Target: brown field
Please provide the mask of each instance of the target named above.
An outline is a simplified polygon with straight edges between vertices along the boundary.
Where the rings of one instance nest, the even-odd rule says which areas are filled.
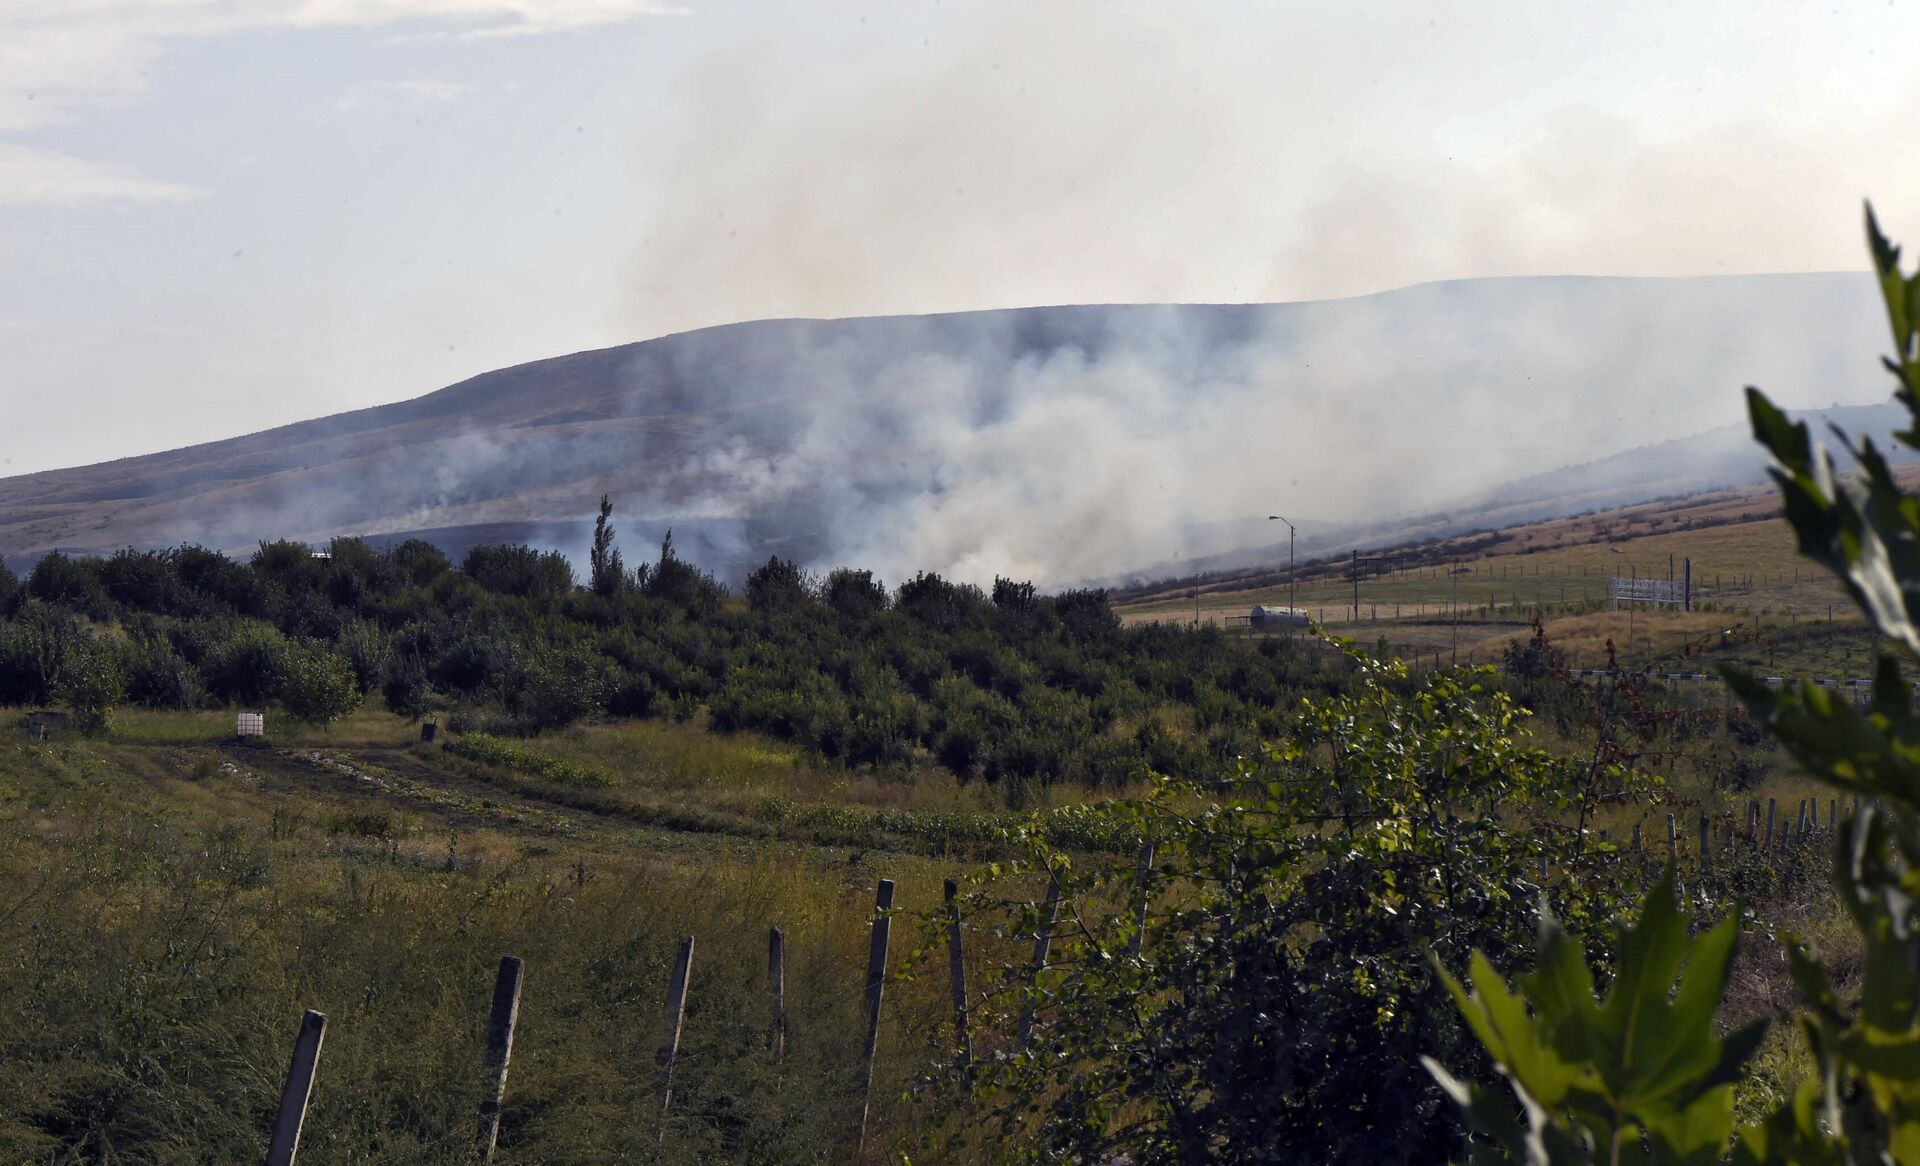
[[[1298,566],[1297,602],[1330,632],[1368,643],[1382,641],[1404,657],[1440,662],[1488,662],[1528,631],[1535,614],[1576,667],[1605,667],[1610,640],[1618,665],[1703,672],[1728,661],[1771,672],[1827,677],[1864,676],[1873,645],[1837,582],[1822,568],[1799,554],[1771,485],[1726,490],[1362,554],[1357,585],[1351,558],[1322,559]],[[1247,630],[1246,615],[1255,604],[1289,604],[1285,563],[1251,580],[1171,588],[1120,605],[1124,621],[1191,621]],[[1695,610],[1607,610],[1608,577],[1681,579],[1690,560]],[[1920,484],[1920,466],[1898,472],[1904,485]]]

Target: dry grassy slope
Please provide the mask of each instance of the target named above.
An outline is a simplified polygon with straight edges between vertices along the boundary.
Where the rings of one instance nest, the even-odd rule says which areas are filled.
[[[1484,662],[1525,631],[1533,609],[1544,608],[1549,635],[1586,665],[1602,664],[1608,639],[1624,664],[1670,664],[1688,669],[1729,660],[1761,669],[1827,677],[1863,675],[1872,647],[1837,583],[1798,553],[1789,527],[1779,515],[1777,491],[1769,485],[1719,491],[1398,548],[1394,559],[1368,565],[1359,583],[1360,620],[1353,621],[1354,584],[1345,557],[1300,566],[1298,600],[1335,632],[1369,643],[1381,637],[1407,655],[1453,654]],[[1603,611],[1610,575],[1662,578],[1691,559],[1696,611]],[[1232,626],[1256,604],[1288,603],[1285,563],[1250,586],[1203,587],[1199,604],[1201,621]],[[1166,591],[1120,606],[1123,620],[1186,620],[1195,616],[1191,589]],[[1895,471],[1907,489],[1920,488],[1920,465]]]
[[[616,495],[626,516],[724,512],[692,502],[738,493],[739,478],[762,473],[832,406],[840,417],[861,417],[876,403],[907,417],[917,405],[901,393],[900,370],[922,360],[966,367],[981,383],[980,409],[989,416],[1015,365],[1064,351],[1095,352],[1142,332],[1170,311],[1199,347],[1236,345],[1297,306],[1264,305],[1176,308],[1149,305],[1047,308],[831,321],[773,320],[722,326],[490,372],[417,399],[164,453],[0,480],[0,555],[28,559],[53,548],[87,551],[194,541],[224,549],[245,548],[257,539],[579,520],[602,492]],[[776,500],[754,516],[759,553],[804,554],[793,542],[814,534],[807,491],[823,484],[799,481],[792,500]],[[914,461],[914,450],[891,448],[883,426],[864,433],[845,470]]]
[[[92,466],[0,480],[0,552],[19,556],[58,547],[104,550],[127,544],[192,541],[229,548],[266,535],[314,536],[346,528],[378,530],[571,517],[599,490],[634,493],[642,478],[649,493],[668,501],[712,485],[679,454],[719,439],[751,439],[754,427],[736,423],[737,405],[687,410],[678,385],[669,377],[652,378],[632,346],[565,357],[486,375],[417,400],[308,422],[202,446]]]

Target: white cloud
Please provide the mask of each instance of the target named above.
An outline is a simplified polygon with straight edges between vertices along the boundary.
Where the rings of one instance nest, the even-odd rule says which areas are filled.
[[[124,201],[176,201],[202,197],[207,192],[194,186],[153,179],[113,163],[78,157],[53,150],[0,142],[0,205],[76,206]]]
[[[0,3],[0,134],[35,130],[72,121],[90,111],[123,107],[146,95],[148,70],[175,44],[252,30],[276,28],[422,28],[463,37],[550,33],[609,25],[680,10],[659,0],[5,0]],[[198,191],[142,177],[108,162],[91,162],[32,147],[0,144],[9,160],[0,180],[0,202],[52,204],[186,197]],[[443,90],[404,87],[445,85],[437,82],[399,82],[403,94],[417,100],[454,96]]]
[[[474,87],[468,83],[422,78],[401,80],[361,82],[351,86],[335,101],[335,108],[345,111],[382,108],[394,105],[428,105],[454,101],[473,91]]]

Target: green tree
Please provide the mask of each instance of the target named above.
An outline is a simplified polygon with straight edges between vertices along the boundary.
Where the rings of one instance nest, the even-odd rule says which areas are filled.
[[[715,609],[726,591],[711,575],[679,557],[673,546],[672,533],[670,528],[663,537],[658,559],[645,574],[641,587],[647,595],[699,612],[706,612]]]
[[[451,570],[451,564],[444,553],[432,544],[418,538],[410,538],[388,550],[385,556],[402,577],[418,588],[426,586]]]
[[[822,598],[829,608],[848,618],[865,620],[885,610],[888,605],[888,594],[883,583],[876,579],[871,571],[846,568],[836,568],[828,574],[822,588]]]
[[[56,698],[71,709],[76,725],[85,733],[102,732],[108,728],[112,709],[125,698],[126,676],[119,656],[111,644],[88,632],[73,631],[61,654],[54,689]]]
[[[1460,1148],[1463,1127],[1446,1098],[1414,1063],[1417,1052],[1439,1046],[1472,1060],[1473,1043],[1451,1023],[1452,1002],[1420,962],[1429,947],[1462,957],[1474,946],[1517,952],[1530,936],[1542,856],[1565,873],[1562,904],[1578,918],[1605,917],[1617,900],[1605,867],[1568,831],[1552,832],[1527,812],[1555,806],[1575,764],[1521,743],[1517,730],[1525,712],[1483,684],[1491,672],[1446,671],[1411,680],[1402,664],[1348,652],[1358,680],[1351,695],[1303,703],[1287,741],[1225,785],[1162,780],[1153,797],[1088,811],[1127,824],[1158,847],[1151,869],[1084,872],[1043,850],[1024,874],[1030,896],[1044,866],[1061,887],[1057,909],[1029,903],[996,916],[1010,889],[1005,878],[990,878],[967,903],[976,931],[1033,936],[1050,910],[1059,911],[1047,968],[1036,975],[1023,956],[988,973],[974,1083],[998,1104],[1000,1145],[1031,1161],[1302,1162],[1428,1163],[1446,1160]],[[1151,902],[1144,933],[1122,903]]]
[[[745,594],[750,606],[756,611],[769,612],[782,612],[789,611],[805,603],[812,589],[806,573],[794,562],[773,556],[764,565],[749,574],[744,585]]]
[[[610,496],[604,495],[600,501],[590,553],[590,587],[596,594],[610,598],[618,594],[626,586],[626,575],[621,553],[613,544],[616,536],[610,525],[612,507]]]
[[[472,548],[463,562],[463,573],[487,590],[507,595],[535,598],[548,598],[563,595],[573,587],[572,569],[565,556],[556,551],[543,553],[524,545],[480,545]]]
[[[283,708],[296,719],[323,728],[354,711],[361,705],[362,695],[352,666],[347,659],[323,647],[293,644],[287,646],[282,655],[276,695]]]
[[[88,614],[106,615],[106,594],[97,572],[88,561],[74,559],[56,551],[42,557],[35,565],[26,582],[26,590],[32,597]]]
[[[1517,1095],[1519,1107],[1431,1061],[1430,1067],[1486,1141],[1476,1161],[1851,1164],[1920,1162],[1920,769],[1920,722],[1898,658],[1888,654],[1878,661],[1870,703],[1864,710],[1809,681],[1776,690],[1732,668],[1726,680],[1807,772],[1862,801],[1839,831],[1833,854],[1835,886],[1863,944],[1858,1001],[1841,998],[1821,958],[1805,944],[1793,943],[1787,954],[1806,1007],[1795,1019],[1815,1070],[1786,1103],[1759,1122],[1735,1129],[1731,1087],[1760,1036],[1753,1028],[1720,1039],[1713,1029],[1713,1010],[1726,990],[1736,934],[1728,921],[1691,943],[1665,883],[1648,898],[1637,926],[1618,935],[1619,970],[1602,999],[1561,924],[1549,917],[1543,925],[1538,970],[1509,987],[1484,955],[1473,956],[1468,989],[1442,973],[1462,1013]],[[1869,439],[1848,445],[1861,473],[1852,483],[1840,478],[1831,455],[1754,388],[1747,399],[1756,437],[1775,458],[1772,472],[1802,553],[1835,571],[1872,626],[1901,654],[1920,657],[1920,497],[1901,491],[1885,458]],[[1908,277],[1868,209],[1867,234],[1896,349],[1886,362],[1913,422],[1895,440],[1920,449],[1920,275]]]
[[[431,694],[426,668],[417,656],[394,657],[382,686],[383,697],[390,711],[409,720],[418,720],[428,710]]]
[[[562,728],[604,709],[608,693],[610,665],[604,658],[577,650],[541,650],[519,660],[501,683],[506,705],[522,729],[532,733]]]

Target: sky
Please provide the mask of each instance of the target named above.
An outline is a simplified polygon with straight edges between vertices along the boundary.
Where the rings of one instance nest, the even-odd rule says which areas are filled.
[[[1355,295],[1435,280],[1526,274],[1664,275],[1860,270],[1859,200],[1871,195],[1894,231],[1920,238],[1920,154],[1910,148],[1920,77],[1907,64],[1920,6],[1891,4],[1393,3],[1315,4],[747,3],[698,0],[0,0],[0,476],[128,456],[411,397],[492,368],[736,319],[905,313],[1059,303],[1282,301]]]

